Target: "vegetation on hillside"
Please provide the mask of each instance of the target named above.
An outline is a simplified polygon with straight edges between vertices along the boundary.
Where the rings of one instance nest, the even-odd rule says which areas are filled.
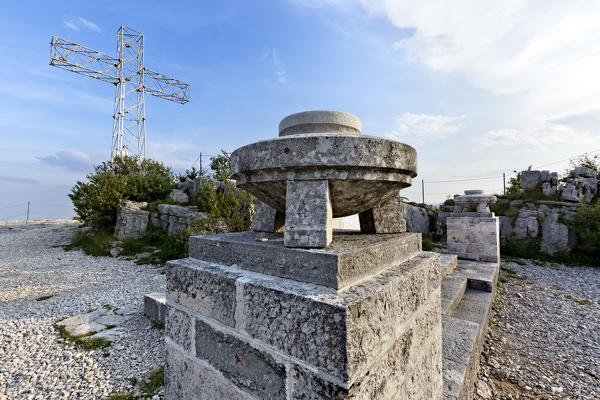
[[[157,204],[170,202],[167,198],[170,192],[180,182],[196,180],[198,190],[190,196],[189,205],[197,207],[208,218],[191,221],[190,226],[174,235],[168,235],[163,230],[150,226],[145,237],[140,239],[126,239],[121,244],[124,255],[133,255],[141,253],[150,253],[137,262],[161,264],[170,259],[187,257],[189,236],[198,233],[204,234],[250,230],[254,214],[254,198],[247,192],[236,187],[235,183],[229,180],[231,172],[230,154],[223,151],[218,155],[211,158],[210,167],[211,171],[200,171],[193,168],[176,178],[170,169],[161,163],[149,159],[141,160],[135,157],[119,157],[112,161],[104,162],[95,167],[94,173],[87,175],[87,182],[78,181],[69,196],[73,202],[78,219],[94,230],[87,232],[78,232],[67,249],[80,248],[90,255],[99,256],[109,255],[118,210],[126,200],[148,202],[151,211],[157,211]]]
[[[104,162],[95,167],[95,172],[87,175],[87,182],[78,181],[69,195],[73,203],[77,218],[87,225],[99,230],[113,231],[118,209],[126,200],[151,202],[164,199],[174,187],[176,183],[175,178],[170,168],[166,167],[161,163],[150,159],[141,160],[137,157],[119,156],[113,160]]]

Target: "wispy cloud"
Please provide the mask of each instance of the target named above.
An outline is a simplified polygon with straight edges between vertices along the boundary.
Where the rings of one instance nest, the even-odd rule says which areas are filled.
[[[411,141],[421,143],[430,140],[438,140],[456,132],[462,127],[466,117],[464,115],[458,116],[432,115],[426,114],[403,113],[396,119],[395,124],[391,131],[387,132],[384,136],[394,139],[411,139]]]
[[[101,32],[101,29],[93,22],[86,19],[82,17],[79,17],[79,23],[87,28],[99,33]]]
[[[52,155],[35,157],[36,159],[45,164],[64,168],[64,169],[76,172],[84,172],[90,170],[93,162],[87,154],[76,150],[63,150]]]
[[[63,21],[63,25],[68,28],[73,30],[78,31],[83,27],[99,33],[102,32],[98,25],[93,22],[82,17],[76,17],[78,18],[64,19]]]
[[[273,48],[272,51],[272,57],[274,69],[274,71],[276,78],[279,83],[287,83],[287,73],[279,57],[275,48]]]

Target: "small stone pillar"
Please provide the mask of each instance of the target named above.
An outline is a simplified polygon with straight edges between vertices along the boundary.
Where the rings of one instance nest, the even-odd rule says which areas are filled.
[[[416,154],[412,147],[390,140],[361,136],[359,119],[343,112],[299,113],[282,120],[280,138],[243,147],[232,154],[232,169],[239,186],[254,193],[263,203],[257,207],[261,219],[254,227],[257,231],[190,237],[190,258],[167,263],[165,400],[210,399],[264,400],[343,399],[365,400],[442,399],[440,255],[421,251],[421,233],[406,233],[397,205],[399,188],[407,187],[416,172]],[[365,212],[364,233],[332,233],[332,218]],[[277,232],[278,215],[285,214],[285,232]]]
[[[447,247],[449,252],[455,254],[460,258],[489,262],[500,262],[499,218],[494,216],[494,212],[490,212],[489,206],[498,200],[495,196],[485,194],[480,190],[466,190],[465,195],[454,197],[455,206],[454,212],[448,215],[446,220],[447,230]]]

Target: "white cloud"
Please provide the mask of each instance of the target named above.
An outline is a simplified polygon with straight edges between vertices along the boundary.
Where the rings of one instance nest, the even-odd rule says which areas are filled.
[[[560,120],[540,118],[518,129],[504,129],[490,130],[478,138],[478,145],[484,147],[515,147],[528,148],[534,151],[544,150],[553,147],[576,143],[581,146],[598,144],[597,135],[587,130],[579,129],[575,126],[569,125]]]
[[[432,70],[463,78],[470,86],[483,89],[495,95],[516,95],[517,101],[531,111],[556,117],[580,112],[597,107],[600,82],[597,76],[600,66],[600,2],[578,2],[555,0],[494,1],[490,0],[473,1],[349,0],[342,6],[338,1],[321,0],[320,4],[334,7],[341,12],[347,12],[350,4],[361,7],[372,16],[387,18],[396,28],[414,29],[414,35],[398,41],[392,46],[410,60],[423,64]],[[298,3],[314,7],[319,0],[294,0]]]
[[[86,19],[82,17],[79,17],[78,19],[81,24],[89,29],[99,33],[101,32],[101,29],[93,22]]]
[[[274,48],[272,51],[272,56],[274,68],[274,72],[277,80],[280,83],[287,83],[287,74],[282,62],[281,61],[277,53],[277,50]]]
[[[437,140],[445,137],[456,132],[461,128],[466,117],[464,116],[452,116],[405,113],[397,118],[393,129],[385,134],[385,136],[394,139],[410,139],[414,142],[424,142],[430,139]]]
[[[102,32],[98,25],[93,22],[82,17],[80,17],[73,19],[63,19],[63,25],[68,28],[73,30],[78,31],[83,27],[99,33]]]
[[[65,20],[64,19],[63,24],[64,26],[73,30],[78,31],[79,31],[79,27],[73,22]]]
[[[64,150],[52,155],[40,157],[40,156],[35,158],[45,164],[61,167],[67,170],[78,172],[87,172],[91,169],[93,162],[88,154],[75,150]]]

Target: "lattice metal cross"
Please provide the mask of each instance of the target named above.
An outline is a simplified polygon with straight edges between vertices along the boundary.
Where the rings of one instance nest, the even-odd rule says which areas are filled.
[[[114,84],[116,87],[113,120],[113,129],[111,153],[111,158],[128,153],[135,146],[137,156],[145,158],[145,144],[146,140],[145,123],[145,110],[144,97],[145,93],[171,101],[183,104],[189,101],[189,84],[177,80],[148,69],[144,67],[144,35],[122,25],[117,32],[117,57],[113,57],[55,36],[51,39],[51,54],[50,65]]]

